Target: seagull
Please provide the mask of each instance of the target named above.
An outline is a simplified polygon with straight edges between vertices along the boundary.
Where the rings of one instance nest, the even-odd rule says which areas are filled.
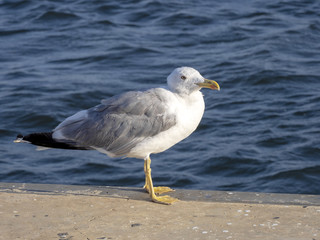
[[[175,68],[167,78],[167,86],[163,88],[154,88],[144,91],[130,91],[104,100],[98,105],[89,109],[80,111],[66,119],[50,132],[33,133],[23,136],[19,134],[14,142],[27,142],[41,147],[82,150],[96,150],[106,154],[111,157],[126,157],[144,159],[145,184],[143,188],[148,192],[153,202],[164,204],[171,204],[179,200],[170,196],[161,194],[172,191],[170,187],[154,187],[151,175],[151,161],[150,154],[163,152],[187,137],[196,130],[202,118],[205,107],[203,96],[199,89],[206,88],[214,90],[221,90],[219,85],[216,81],[205,79],[196,69],[189,67]]]

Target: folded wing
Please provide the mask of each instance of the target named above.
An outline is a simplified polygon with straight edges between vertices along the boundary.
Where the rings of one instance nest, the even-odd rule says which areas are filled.
[[[100,105],[89,109],[81,111],[70,117],[64,121],[53,130],[53,138],[58,141],[73,144],[79,147],[87,147],[101,149],[113,156],[124,156],[134,147],[146,138],[151,137],[174,126],[176,123],[175,115],[167,111],[169,102],[163,96],[163,89],[153,89],[145,92],[129,92],[102,101]]]

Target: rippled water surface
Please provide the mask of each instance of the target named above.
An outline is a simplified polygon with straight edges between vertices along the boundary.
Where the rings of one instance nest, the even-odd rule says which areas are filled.
[[[273,0],[267,1],[212,1],[208,0],[192,1],[82,1],[15,1],[0,1],[0,85],[0,181],[69,184],[140,186],[144,185],[143,161],[135,159],[112,159],[96,151],[76,151],[58,150],[36,151],[33,145],[12,143],[17,134],[51,130],[60,122],[77,111],[94,106],[102,99],[130,90],[145,89],[165,84],[167,75],[177,66],[190,66],[199,70],[205,77],[217,80],[222,88],[220,92],[205,90],[206,111],[198,130],[188,138],[165,152],[152,156],[152,166],[155,185],[168,185],[175,188],[320,194],[320,2],[316,0],[288,1]]]

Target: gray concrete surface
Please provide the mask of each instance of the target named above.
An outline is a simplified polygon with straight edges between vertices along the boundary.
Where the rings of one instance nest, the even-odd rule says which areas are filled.
[[[10,183],[0,183],[0,239],[82,239],[86,240],[101,239],[238,239],[287,239],[292,240],[299,239],[320,239],[320,196],[308,195],[249,193],[187,190],[178,190],[169,195],[180,198],[180,201],[170,206],[157,204],[150,202],[149,197],[142,189],[94,186],[77,186]]]

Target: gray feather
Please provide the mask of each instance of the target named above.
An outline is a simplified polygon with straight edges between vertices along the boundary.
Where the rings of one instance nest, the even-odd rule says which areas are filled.
[[[80,117],[71,117],[60,124],[53,132],[60,131],[65,139],[62,141],[73,141],[82,146],[89,147],[101,148],[117,156],[122,156],[127,154],[132,148],[145,139],[153,136],[174,126],[176,122],[175,115],[166,113],[166,102],[162,95],[163,89],[154,89],[144,92],[129,92],[101,101],[101,104],[92,108],[87,110],[86,114],[79,114]]]

